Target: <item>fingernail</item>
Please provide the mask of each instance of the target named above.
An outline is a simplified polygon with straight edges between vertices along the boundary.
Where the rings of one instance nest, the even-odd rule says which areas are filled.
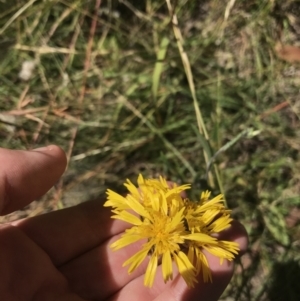
[[[51,146],[45,146],[33,149],[32,151],[39,151],[44,152],[45,151],[49,151],[53,148],[50,148],[53,146],[49,145]]]

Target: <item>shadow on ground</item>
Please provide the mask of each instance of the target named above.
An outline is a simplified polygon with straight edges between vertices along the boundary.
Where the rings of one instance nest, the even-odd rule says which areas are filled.
[[[284,263],[275,263],[273,270],[273,281],[272,281],[268,292],[268,296],[270,301],[298,301],[300,297],[300,285],[299,281],[300,277],[300,267],[299,263],[293,260],[291,260]]]

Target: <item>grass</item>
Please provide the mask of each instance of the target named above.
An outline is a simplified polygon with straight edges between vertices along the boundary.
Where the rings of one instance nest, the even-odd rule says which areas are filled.
[[[0,147],[28,149],[51,143],[58,144],[66,151],[69,161],[68,169],[60,182],[45,198],[18,213],[18,217],[33,215],[68,206],[93,198],[103,197],[107,187],[121,190],[125,178],[136,179],[138,173],[153,177],[161,174],[178,183],[193,183],[193,198],[203,189],[209,188],[216,194],[223,191],[234,216],[246,226],[250,237],[249,251],[237,266],[235,276],[221,300],[298,300],[299,286],[295,281],[300,274],[299,260],[300,180],[299,64],[282,61],[276,55],[275,46],[278,41],[284,44],[299,45],[297,16],[300,7],[297,1],[238,0],[225,2],[216,0],[196,1],[149,1],[83,1],[77,0],[33,1],[0,2],[0,96]],[[26,82],[18,77],[23,61],[33,61],[35,65],[31,78]]]

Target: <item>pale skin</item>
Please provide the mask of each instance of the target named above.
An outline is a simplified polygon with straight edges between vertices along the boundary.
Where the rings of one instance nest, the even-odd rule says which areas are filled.
[[[122,267],[122,263],[138,250],[139,244],[132,245],[118,251],[112,252],[109,245],[118,238],[128,225],[123,222],[110,219],[110,210],[103,207],[103,199],[84,203],[77,206],[19,221],[10,224],[0,225],[0,300],[13,301],[72,301],[91,300],[100,301],[104,300],[135,301],[145,300],[178,301],[192,300],[205,301],[217,301],[230,280],[233,272],[233,263],[225,262],[221,266],[218,259],[211,255],[207,255],[213,274],[213,284],[202,283],[202,275],[198,275],[198,282],[194,289],[189,289],[174,267],[174,280],[164,284],[159,266],[154,284],[150,290],[142,284],[147,260],[136,270],[128,276],[127,269]],[[0,149],[0,211],[2,216],[23,207],[44,194],[52,187],[63,173],[66,166],[66,158],[64,152],[56,146],[49,147],[32,151],[20,151]],[[238,242],[242,253],[247,249],[247,237],[246,232],[242,225],[237,222],[233,222],[231,228],[221,234],[222,239],[230,240]]]

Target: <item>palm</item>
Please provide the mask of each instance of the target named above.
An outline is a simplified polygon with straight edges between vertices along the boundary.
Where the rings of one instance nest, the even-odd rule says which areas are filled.
[[[0,275],[0,299],[9,301],[22,300],[65,301],[96,300],[132,300],[217,300],[229,281],[232,273],[232,266],[226,263],[221,266],[212,256],[208,257],[213,271],[213,284],[203,284],[199,274],[199,282],[194,289],[188,289],[184,281],[176,273],[172,282],[164,284],[159,268],[154,285],[151,289],[144,287],[143,280],[146,262],[131,274],[127,274],[127,269],[122,267],[122,263],[138,249],[139,243],[112,253],[109,246],[127,227],[126,223],[111,219],[110,214],[101,201],[85,202],[78,206],[23,220],[0,228],[0,263],[2,271]],[[1,192],[8,193],[10,202],[3,208],[3,213],[10,212],[39,196],[51,187],[63,170],[58,164],[64,165],[61,152],[54,148],[54,152],[46,156],[36,151],[34,165],[27,157],[27,152],[18,152],[0,150],[0,162],[2,152],[7,154],[2,162],[4,177],[16,189],[10,190],[3,188],[0,175],[0,206],[3,199]],[[245,231],[235,224],[232,229],[223,234],[236,240],[240,238],[244,239],[244,244],[241,249],[245,248]],[[21,167],[18,173],[11,173],[11,163]],[[20,160],[21,164],[17,164],[16,160]],[[29,152],[31,157],[34,152]]]

